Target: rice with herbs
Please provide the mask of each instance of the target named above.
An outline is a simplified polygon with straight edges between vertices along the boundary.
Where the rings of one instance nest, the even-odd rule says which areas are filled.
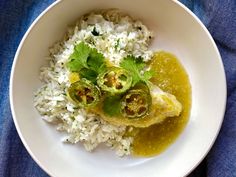
[[[69,29],[64,41],[56,44],[53,48],[50,49],[50,57],[49,66],[42,67],[40,73],[40,79],[45,83],[35,94],[35,99],[34,104],[39,113],[41,114],[44,120],[57,125],[57,130],[66,132],[67,134],[63,141],[71,143],[82,142],[86,150],[91,151],[97,147],[101,142],[115,150],[119,156],[129,155],[131,151],[133,137],[124,136],[128,128],[124,126],[118,126],[112,125],[102,119],[97,115],[88,113],[83,109],[77,107],[70,102],[66,95],[66,88],[68,88],[70,84],[69,77],[69,71],[66,69],[65,64],[74,50],[74,46],[82,41],[83,41],[91,47],[95,48],[114,64],[117,66],[123,57],[130,55],[137,57],[141,56],[147,62],[153,54],[148,49],[149,42],[152,37],[152,33],[139,21],[135,21],[130,17],[116,10],[94,12],[83,16],[78,22],[75,27]]]

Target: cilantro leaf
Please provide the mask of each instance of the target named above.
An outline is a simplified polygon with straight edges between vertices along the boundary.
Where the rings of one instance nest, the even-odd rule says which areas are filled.
[[[79,73],[81,78],[85,78],[95,83],[96,82],[96,78],[98,74],[105,71],[106,69],[105,59],[103,55],[100,53],[94,48],[89,47],[88,45],[83,42],[80,42],[79,44],[74,47],[74,51],[70,57],[69,58],[69,62],[67,62],[66,67],[72,72],[77,72]]]
[[[120,64],[120,66],[128,71],[131,75],[133,80],[132,82],[132,86],[133,86],[139,82],[142,81],[146,83],[148,83],[148,80],[153,76],[154,72],[152,71],[144,71],[144,67],[146,66],[145,62],[143,61],[141,57],[137,58],[136,58],[133,56],[126,56],[128,57],[124,58]]]
[[[119,96],[108,96],[110,97],[106,97],[103,103],[103,109],[104,113],[110,116],[116,116],[120,114],[121,101],[121,97]]]
[[[81,69],[83,68],[87,68],[87,59],[90,53],[90,47],[83,42],[80,43],[74,47],[74,51],[70,57],[69,56],[69,61],[66,65],[68,69],[72,72],[77,72]]]
[[[98,74],[96,74],[98,73],[94,71],[86,68],[82,68],[84,69],[81,69],[79,73],[81,78],[87,78],[85,79],[92,81],[90,82],[96,83],[96,79]]]
[[[94,47],[92,50],[91,48],[90,54],[87,61],[87,66],[88,64],[89,68],[99,73],[104,72],[106,68],[105,61],[105,60],[104,56],[100,53],[98,53],[98,52]]]
[[[146,80],[148,80],[152,78],[155,74],[156,73],[152,70],[150,70],[145,72],[144,71],[143,78]]]

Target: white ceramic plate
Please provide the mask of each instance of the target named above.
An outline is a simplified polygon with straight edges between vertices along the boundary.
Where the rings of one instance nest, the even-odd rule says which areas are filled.
[[[11,75],[10,92],[11,107],[14,120],[17,130],[26,148],[35,161],[51,176],[70,177],[155,177],[159,176],[164,177],[178,177],[187,175],[203,158],[209,150],[213,143],[219,131],[223,118],[225,108],[226,96],[226,84],[224,71],[220,55],[216,46],[210,34],[196,16],[185,7],[177,1],[165,0],[141,0],[137,1],[129,0],[65,0],[56,2],[48,8],[36,19],[27,32],[22,40],[15,56],[14,62]],[[171,52],[177,55],[188,72],[192,86],[192,108],[190,120],[185,130],[177,140],[170,148],[160,155],[152,158],[140,158],[128,157],[122,158],[116,157],[115,153],[107,149],[101,148],[92,153],[87,153],[81,145],[69,145],[61,143],[62,134],[61,134],[48,124],[41,120],[39,115],[33,106],[33,94],[41,84],[38,78],[39,74],[39,68],[46,63],[45,58],[48,54],[48,48],[61,39],[68,25],[73,24],[78,17],[92,10],[93,9],[118,8],[143,21],[149,28],[155,32],[156,37],[153,43],[152,47],[156,49],[163,49]]]

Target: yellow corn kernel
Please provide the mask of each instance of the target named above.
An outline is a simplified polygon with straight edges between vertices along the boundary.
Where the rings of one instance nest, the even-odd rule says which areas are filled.
[[[73,72],[69,74],[69,79],[70,83],[72,83],[76,82],[80,80],[79,75],[78,73],[74,72]]]

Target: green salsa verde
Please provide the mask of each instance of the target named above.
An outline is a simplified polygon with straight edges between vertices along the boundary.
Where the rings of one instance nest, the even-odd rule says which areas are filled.
[[[161,123],[152,125],[152,126],[145,128],[134,128],[134,132],[136,132],[134,136],[133,149],[133,154],[136,156],[151,156],[158,155],[169,147],[176,139],[184,129],[188,121],[190,113],[191,107],[191,87],[188,76],[185,70],[176,57],[170,53],[162,51],[155,53],[152,60],[150,64],[152,70],[154,70],[157,74],[151,80],[151,82],[159,87],[164,91],[169,93],[175,95],[177,99],[182,105],[183,109],[180,116],[172,117],[168,118]]]

